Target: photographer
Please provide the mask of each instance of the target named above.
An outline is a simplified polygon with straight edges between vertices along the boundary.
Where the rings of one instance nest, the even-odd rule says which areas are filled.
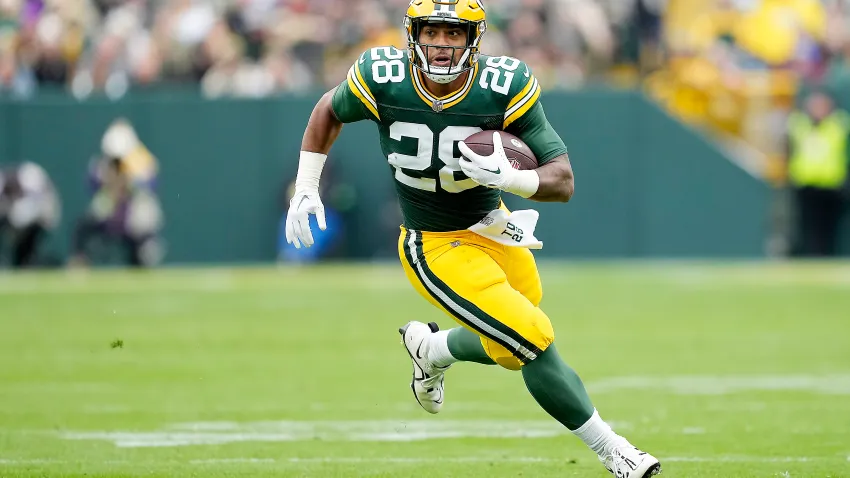
[[[47,232],[55,228],[59,221],[60,211],[59,201],[52,182],[42,167],[30,162],[25,162],[20,164],[0,168],[0,249],[5,257],[7,247],[10,253],[10,262],[13,268],[34,267],[38,262],[38,249]]]

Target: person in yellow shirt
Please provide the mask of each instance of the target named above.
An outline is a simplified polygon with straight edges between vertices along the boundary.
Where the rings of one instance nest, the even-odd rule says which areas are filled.
[[[101,148],[102,156],[121,160],[122,166],[133,186],[144,187],[154,189],[159,171],[159,165],[156,158],[139,138],[132,124],[125,118],[117,118],[108,127],[101,140]]]
[[[790,186],[794,189],[797,219],[797,255],[808,256],[832,256],[836,254],[838,233],[847,189],[849,151],[850,115],[846,112],[836,108],[832,96],[826,90],[815,90],[806,97],[803,110],[794,111],[789,117],[787,128],[787,175]]]

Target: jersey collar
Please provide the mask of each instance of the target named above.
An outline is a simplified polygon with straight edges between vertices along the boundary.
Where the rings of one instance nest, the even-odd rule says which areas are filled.
[[[472,86],[478,73],[479,65],[476,63],[473,70],[471,70],[462,88],[455,92],[442,97],[437,97],[430,93],[426,88],[420,72],[411,63],[410,68],[411,76],[414,89],[419,97],[430,107],[438,112],[451,107],[461,102],[468,94],[472,90]]]

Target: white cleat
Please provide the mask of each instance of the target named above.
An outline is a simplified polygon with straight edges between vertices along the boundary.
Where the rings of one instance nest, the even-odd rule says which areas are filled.
[[[606,456],[599,456],[600,460],[608,470],[617,478],[647,478],[657,475],[661,473],[661,465],[658,459],[649,454],[638,449],[629,443],[625,442],[617,446],[614,446]]]
[[[436,323],[425,324],[420,322],[412,321],[399,329],[403,343],[411,359],[413,368],[413,376],[410,386],[417,401],[423,409],[430,413],[435,414],[439,412],[442,406],[444,398],[444,373],[451,366],[443,367],[435,367],[428,358],[430,335],[440,330]]]

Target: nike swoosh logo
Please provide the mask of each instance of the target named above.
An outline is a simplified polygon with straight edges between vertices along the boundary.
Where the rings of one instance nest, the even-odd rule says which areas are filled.
[[[492,170],[486,169],[482,167],[481,169],[484,171],[490,172],[496,174],[500,174],[501,172],[500,168],[495,169],[497,170]]]
[[[305,197],[302,197],[299,203],[297,208],[295,209],[300,209],[304,201],[307,200],[307,196],[303,196]]]
[[[424,344],[424,339],[419,345],[416,352],[416,355],[419,360],[424,359],[424,358],[421,353],[421,349],[423,342]]]

